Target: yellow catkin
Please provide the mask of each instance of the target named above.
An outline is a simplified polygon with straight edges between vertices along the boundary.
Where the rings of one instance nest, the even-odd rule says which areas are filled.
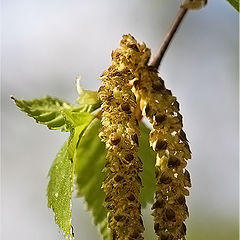
[[[159,237],[159,240],[185,240],[186,228],[184,222],[188,215],[188,211],[185,199],[185,196],[189,195],[188,187],[191,187],[190,174],[185,168],[187,163],[186,160],[191,158],[191,154],[187,139],[182,127],[182,116],[179,112],[179,105],[176,99],[172,94],[170,90],[166,89],[164,82],[158,75],[156,70],[147,66],[147,60],[150,56],[150,52],[144,44],[138,44],[132,36],[128,35],[124,37],[123,47],[124,49],[122,58],[125,59],[124,63],[135,77],[131,82],[133,85],[133,89],[138,103],[144,115],[146,115],[153,127],[153,129],[150,134],[150,145],[157,154],[156,165],[156,176],[157,180],[156,187],[155,203],[153,204],[154,228],[156,233]]]
[[[188,210],[185,199],[185,196],[189,195],[188,187],[191,187],[190,174],[185,168],[187,164],[186,160],[191,158],[191,154],[186,135],[182,129],[182,116],[179,112],[179,105],[176,99],[172,94],[170,90],[166,89],[163,81],[154,70],[146,66],[147,67],[139,69],[136,75],[138,75],[137,82],[134,83],[134,93],[138,96],[141,108],[153,126],[153,129],[150,134],[150,145],[157,154],[156,167],[156,176],[157,180],[156,187],[155,203],[153,204],[154,228],[156,233],[159,237],[159,240],[181,240],[185,239],[186,229],[184,222],[188,215]]]
[[[141,206],[139,200],[139,196],[141,185],[141,181],[139,174],[142,170],[142,163],[137,155],[138,147],[138,140],[139,132],[138,123],[135,115],[135,111],[137,107],[136,100],[129,83],[133,80],[134,76],[125,65],[129,61],[123,53],[124,39],[120,42],[122,47],[112,52],[112,62],[109,68],[105,71],[101,77],[102,85],[99,90],[99,97],[102,102],[102,127],[99,135],[102,141],[105,142],[107,151],[106,162],[107,177],[105,180],[102,187],[106,195],[105,202],[108,213],[108,218],[109,226],[112,232],[113,240],[143,240],[142,234],[144,230],[141,214]],[[134,52],[130,47],[129,53]]]

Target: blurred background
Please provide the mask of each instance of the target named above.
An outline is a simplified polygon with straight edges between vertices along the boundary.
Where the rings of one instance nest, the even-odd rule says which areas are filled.
[[[95,90],[100,86],[99,76],[109,65],[111,51],[117,47],[123,34],[130,33],[139,41],[144,41],[154,54],[179,8],[180,0],[123,0],[119,1],[103,0],[50,0],[2,0],[2,56],[1,109],[2,113],[1,170],[1,203],[2,239],[14,240],[19,239],[50,240],[64,239],[57,231],[52,212],[47,208],[47,199],[45,195],[47,183],[47,174],[51,164],[67,135],[58,131],[49,131],[45,126],[37,125],[34,121],[18,110],[10,99],[10,95],[20,98],[29,99],[51,95],[72,102],[77,98],[75,79],[77,75],[81,75],[83,88]],[[167,86],[178,99],[184,119],[184,126],[194,155],[188,165],[192,178],[193,185],[188,202],[191,217],[187,220],[188,231],[187,240],[238,240],[238,149],[239,145],[238,132],[238,63],[238,13],[224,0],[210,0],[206,8],[188,13],[164,59],[160,72]],[[81,199],[73,199],[73,224],[75,228],[76,239],[87,239],[96,240],[100,238]],[[152,223],[149,208],[144,213],[147,240],[155,238],[152,230]]]

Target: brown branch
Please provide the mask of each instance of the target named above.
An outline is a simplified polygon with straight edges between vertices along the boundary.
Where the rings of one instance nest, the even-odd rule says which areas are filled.
[[[164,39],[162,44],[159,49],[157,53],[154,57],[150,59],[149,66],[158,69],[166,51],[172,39],[181,23],[184,17],[188,10],[189,9],[184,8],[180,8],[169,30]]]

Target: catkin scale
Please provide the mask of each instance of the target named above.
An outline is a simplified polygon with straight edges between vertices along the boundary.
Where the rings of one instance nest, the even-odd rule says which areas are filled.
[[[166,89],[164,82],[158,75],[157,70],[146,65],[150,55],[150,50],[143,44],[138,44],[132,36],[128,35],[122,39],[122,48],[125,50],[121,52],[121,57],[126,59],[122,62],[129,70],[134,75],[134,79],[130,82],[133,86],[132,90],[134,93],[139,106],[143,113],[149,120],[153,127],[149,137],[150,145],[157,154],[156,165],[156,177],[157,181],[156,186],[155,203],[153,204],[154,228],[160,240],[185,240],[186,228],[184,222],[188,215],[188,211],[185,199],[189,194],[188,187],[191,187],[190,175],[185,168],[187,164],[187,159],[191,159],[191,153],[186,136],[182,128],[182,116],[179,112],[179,104],[176,99],[172,94],[170,90]]]
[[[107,151],[107,162],[106,167],[107,173],[107,177],[103,183],[102,187],[106,195],[105,203],[109,213],[108,216],[109,226],[112,231],[113,239],[122,240],[126,240],[143,239],[142,234],[144,230],[143,223],[141,216],[141,206],[139,200],[139,196],[141,185],[139,174],[142,169],[142,165],[141,160],[137,157],[139,131],[134,110],[137,108],[135,97],[131,90],[131,86],[129,83],[134,77],[132,73],[124,65],[125,59],[122,54],[120,48],[112,52],[112,63],[108,70],[104,72],[101,78],[103,86],[99,90],[99,97],[102,102],[102,127],[99,136],[105,142]],[[133,46],[131,47],[137,49]]]

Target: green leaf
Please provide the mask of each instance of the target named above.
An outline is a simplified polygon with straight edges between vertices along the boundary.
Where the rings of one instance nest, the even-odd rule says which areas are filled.
[[[83,89],[80,84],[80,78],[79,76],[76,80],[77,91],[79,95],[77,101],[80,105],[89,104],[87,105],[92,105],[92,107],[96,109],[100,107],[101,103],[99,99],[98,98],[98,92],[96,91],[92,91]]]
[[[239,0],[227,0],[235,9],[239,12]]]
[[[48,203],[48,207],[53,209],[55,216],[55,221],[61,230],[62,229],[64,235],[67,240],[68,237],[73,240],[71,221],[72,206],[73,176],[73,164],[68,155],[68,142],[65,143],[58,154],[50,169],[49,174],[50,180],[47,189]]]
[[[67,125],[69,129],[77,127],[81,125],[83,125],[87,122],[91,121],[94,117],[95,116],[88,112],[74,112],[70,109],[63,109],[61,112]]]
[[[87,90],[82,89],[81,92],[81,93],[78,99],[77,98],[77,102],[81,105],[88,104],[94,105],[98,105],[99,108],[100,106],[100,100],[98,100],[98,95],[97,91],[93,91]]]
[[[65,109],[61,111],[63,115],[68,129],[70,129],[70,137],[68,143],[68,150],[69,156],[72,160],[73,159],[75,150],[78,142],[82,135],[84,131],[94,118],[94,115],[91,114],[87,112],[73,112],[70,110]]]
[[[60,112],[64,109],[71,109],[72,107],[70,104],[64,101],[49,96],[45,96],[47,97],[30,100],[17,99],[13,97],[11,97],[15,102],[18,107],[29,116],[35,119],[37,123],[39,123],[47,125],[49,129],[60,129],[63,131],[67,131],[64,118]]]
[[[140,143],[139,151],[139,155],[143,163],[143,171],[140,176],[142,180],[143,186],[143,188],[140,194],[140,198],[142,206],[143,207],[145,207],[147,203],[152,203],[154,199],[155,187],[156,183],[155,174],[155,168],[156,154],[152,149],[149,144],[149,137],[150,129],[145,125],[141,122],[140,127],[141,135],[139,139],[139,145]]]
[[[78,142],[83,134],[84,131],[94,118],[92,114],[85,112],[72,112],[71,110],[63,109],[62,113],[68,129],[70,129],[70,136],[68,141],[64,145],[57,156],[50,170],[49,175],[50,179],[47,190],[48,202],[48,206],[54,210],[55,216],[55,221],[57,225],[61,228],[66,239],[69,237],[71,239],[73,238],[72,233],[71,218],[72,208],[73,174],[74,164],[75,166],[74,158],[75,150]]]
[[[111,232],[107,225],[107,212],[104,206],[104,200],[105,196],[103,191],[101,188],[102,183],[106,176],[105,172],[103,172],[105,164],[105,158],[106,152],[104,144],[100,140],[98,136],[99,129],[101,124],[99,120],[96,118],[84,133],[77,147],[75,158],[76,165],[75,166],[76,182],[79,196],[84,197],[88,209],[92,213],[94,224],[97,225],[103,239],[108,240],[112,239]],[[142,179],[144,187],[141,193],[141,202],[144,207],[148,202],[152,202],[155,190],[155,179],[154,175],[155,169],[155,155],[149,145],[148,140],[150,130],[143,124],[141,124],[140,150],[139,155],[143,162],[144,168],[142,175]]]
[[[100,120],[95,119],[85,132],[80,141],[77,148],[76,159],[75,172],[77,177],[76,182],[79,196],[84,197],[88,209],[92,212],[94,223],[100,231],[104,240],[111,240],[111,234],[110,230],[107,226],[107,213],[105,207],[103,206],[104,200],[104,194],[101,188],[102,183],[105,178],[105,173],[101,171],[104,169],[105,161],[105,153],[106,153],[104,144],[100,140],[98,136],[100,125]]]
[[[63,131],[70,131],[71,127],[69,127],[69,124],[66,124],[66,118],[65,114],[72,112],[73,118],[77,121],[82,122],[78,118],[78,114],[84,112],[89,113],[93,111],[101,105],[99,104],[91,104],[85,103],[79,106],[73,106],[66,102],[49,96],[45,96],[47,97],[30,100],[17,99],[13,97],[11,97],[15,102],[18,107],[29,116],[35,119],[37,123],[45,124],[50,129],[60,129]],[[72,123],[72,119],[67,119]],[[76,125],[77,123],[73,123]],[[85,116],[80,116],[83,117]]]

